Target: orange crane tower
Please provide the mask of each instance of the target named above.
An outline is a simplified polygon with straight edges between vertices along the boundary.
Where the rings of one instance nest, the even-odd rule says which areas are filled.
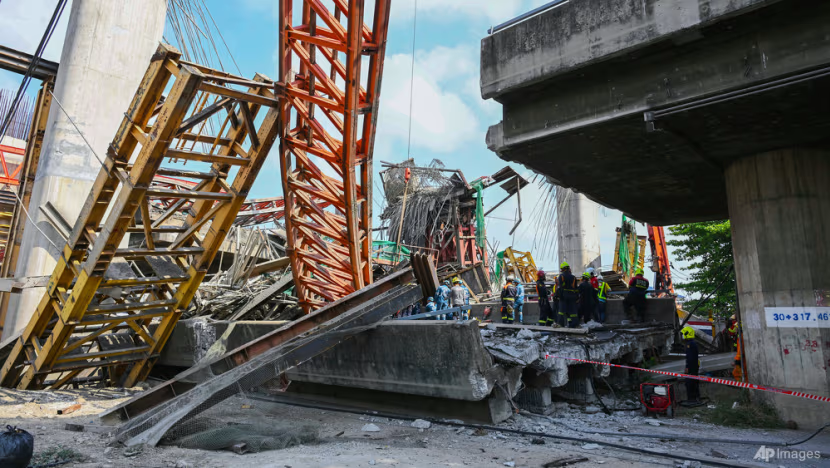
[[[371,283],[372,155],[391,0],[375,0],[370,27],[366,23],[365,0],[332,0],[333,9],[329,10],[322,0],[280,0],[279,73],[284,86],[280,151],[283,190],[285,195],[285,221],[289,254],[299,302],[306,312],[343,297]]]

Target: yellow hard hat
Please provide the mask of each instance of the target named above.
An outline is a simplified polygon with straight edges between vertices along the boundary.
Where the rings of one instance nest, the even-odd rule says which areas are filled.
[[[688,326],[684,326],[681,330],[681,333],[684,339],[694,339],[695,335],[695,331],[693,327],[686,325]]]
[[[637,268],[635,272],[635,275],[642,275],[644,274],[644,270],[641,268]]]
[[[570,267],[567,261],[560,263],[560,269],[565,269]]]

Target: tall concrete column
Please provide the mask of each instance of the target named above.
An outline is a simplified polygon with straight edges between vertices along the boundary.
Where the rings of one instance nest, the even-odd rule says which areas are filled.
[[[54,94],[78,126],[97,154],[103,158],[112,139],[162,37],[166,10],[166,0],[74,0],[72,7],[55,87]],[[74,224],[101,166],[98,160],[57,104],[53,102],[43,144],[43,149],[31,199],[29,212],[33,219],[50,240],[27,223],[16,271],[25,276],[50,275],[65,242],[46,220],[38,208],[50,201],[70,224]],[[43,294],[43,288],[35,288],[11,299],[5,326],[4,338],[26,326]]]
[[[793,149],[771,152],[744,158],[730,165],[725,172],[732,230],[733,247],[749,382],[830,397],[830,320],[814,320],[830,311],[830,176],[830,152],[805,149]],[[785,420],[792,420],[804,427],[815,427],[830,420],[830,405],[797,397],[755,391],[754,396],[772,403]]]
[[[599,205],[588,199],[585,195],[565,188],[557,187],[557,201],[558,219],[557,224],[559,259],[560,263],[567,260],[575,274],[580,274],[590,267],[598,269],[601,265],[601,259],[598,226]]]

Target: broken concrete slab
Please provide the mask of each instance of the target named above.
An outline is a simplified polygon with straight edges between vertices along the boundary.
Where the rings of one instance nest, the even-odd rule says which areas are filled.
[[[485,349],[476,322],[452,323],[437,321],[394,321],[385,323],[342,344],[335,350],[321,354],[287,373],[289,380],[369,389],[460,400],[482,400],[491,393],[496,382],[507,384],[503,371],[495,366],[493,359]]]

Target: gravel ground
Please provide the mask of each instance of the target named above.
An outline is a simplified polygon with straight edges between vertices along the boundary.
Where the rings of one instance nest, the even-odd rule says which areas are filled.
[[[644,418],[633,412],[617,412],[610,416],[600,413],[587,414],[586,408],[561,403],[550,417],[516,415],[500,427],[541,432],[579,438],[580,442],[546,439],[542,445],[535,437],[433,424],[428,430],[412,427],[410,422],[376,417],[295,407],[240,397],[231,398],[210,412],[209,416],[223,421],[265,423],[288,425],[312,424],[319,428],[320,442],[281,450],[239,455],[229,451],[209,451],[166,446],[138,449],[122,447],[108,433],[72,432],[64,429],[67,422],[79,424],[98,424],[96,414],[123,401],[140,390],[80,390],[33,392],[0,389],[0,424],[14,425],[30,431],[35,437],[35,454],[61,447],[79,451],[84,460],[63,465],[69,467],[197,467],[202,468],[225,467],[346,467],[381,466],[414,467],[448,466],[497,467],[540,467],[552,461],[573,457],[587,459],[574,466],[644,467],[649,466],[677,466],[686,457],[707,458],[741,466],[830,466],[830,459],[809,460],[802,463],[788,460],[771,460],[771,464],[752,461],[759,445],[736,445],[719,442],[726,440],[793,440],[806,436],[806,431],[778,430],[741,430],[716,426],[680,416],[675,419]],[[594,445],[595,440],[671,454],[676,460]],[[830,454],[830,432],[796,448]],[[688,442],[672,440],[672,435],[716,438],[717,442]],[[57,416],[56,411],[80,402],[81,409],[69,415]],[[666,435],[659,439],[633,438],[626,433],[645,433]],[[363,431],[366,424],[374,424],[379,430],[375,432]],[[615,435],[600,435],[595,432],[611,432]]]

